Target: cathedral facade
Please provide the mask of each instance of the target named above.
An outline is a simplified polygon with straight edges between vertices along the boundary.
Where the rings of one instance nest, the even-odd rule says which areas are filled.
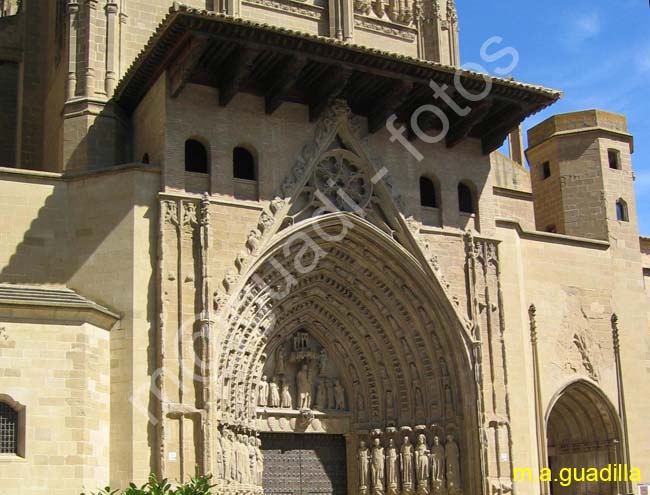
[[[177,482],[211,473],[218,494],[490,495],[637,494],[650,482],[650,444],[646,424],[650,401],[650,240],[639,236],[631,158],[633,142],[624,116],[596,109],[551,117],[528,131],[527,169],[517,126],[561,97],[558,91],[459,69],[458,20],[454,0],[187,0],[60,0],[48,2],[4,2],[0,24],[0,202],[2,206],[0,249],[0,493],[71,495],[109,485],[117,489],[145,481],[151,472]],[[614,480],[568,483],[540,473],[611,467],[627,474]],[[496,151],[509,138],[510,157]]]

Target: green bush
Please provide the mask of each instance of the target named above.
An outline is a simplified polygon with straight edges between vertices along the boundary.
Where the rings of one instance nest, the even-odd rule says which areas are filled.
[[[127,489],[122,491],[118,490],[113,490],[109,487],[93,492],[83,493],[80,495],[210,495],[212,487],[215,487],[211,483],[211,476],[203,476],[192,478],[189,482],[175,488],[165,479],[160,480],[152,473],[148,482],[138,488],[135,484],[131,483]]]

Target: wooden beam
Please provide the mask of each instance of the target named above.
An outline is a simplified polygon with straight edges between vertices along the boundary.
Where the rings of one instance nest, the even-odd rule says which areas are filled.
[[[174,98],[178,96],[194,73],[199,61],[207,48],[208,44],[208,39],[206,36],[198,37],[193,36],[182,51],[170,65],[168,72],[169,84],[171,97]]]
[[[352,73],[349,69],[332,66],[332,71],[331,75],[322,81],[318,88],[316,88],[309,102],[309,118],[310,122],[316,121],[327,107],[339,96],[345,87]]]
[[[497,124],[481,138],[482,144],[482,151],[484,154],[488,154],[499,148],[503,143],[510,132],[514,129],[529,115],[535,111],[532,107],[527,106],[519,109],[516,113],[512,114],[512,112],[508,118]]]
[[[301,71],[307,62],[307,58],[303,56],[291,56],[281,66],[279,70],[273,75],[273,81],[268,88],[265,95],[265,110],[266,114],[272,114],[278,109],[286,97],[289,91],[294,85]]]
[[[467,116],[457,118],[451,125],[446,137],[446,145],[448,149],[453,147],[468,136],[474,127],[486,117],[493,102],[489,99],[484,99],[479,102],[470,112]]]
[[[219,105],[226,106],[239,91],[241,83],[250,72],[254,61],[259,52],[258,50],[246,45],[238,48],[226,60],[221,66],[225,69],[220,79],[219,86]]]
[[[370,133],[374,133],[383,127],[386,121],[391,115],[395,114],[400,107],[407,101],[413,88],[413,83],[405,81],[396,81],[387,93],[374,104],[375,109],[368,115],[368,129]]]

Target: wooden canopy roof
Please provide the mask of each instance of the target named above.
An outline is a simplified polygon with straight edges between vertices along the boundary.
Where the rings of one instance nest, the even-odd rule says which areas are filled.
[[[447,146],[453,146],[468,136],[481,139],[484,153],[489,153],[501,145],[509,132],[528,116],[540,111],[560,98],[560,92],[507,79],[496,78],[465,70],[460,70],[460,79],[467,92],[480,93],[486,86],[486,77],[492,80],[492,88],[487,97],[478,102],[468,101],[454,89],[454,78],[457,68],[342,42],[338,40],[298,32],[175,4],[122,80],[115,91],[115,101],[127,110],[133,110],[163,72],[168,71],[171,96],[177,96],[188,82],[218,87],[220,105],[226,106],[239,91],[264,96],[266,113],[271,114],[285,101],[297,102],[309,105],[310,120],[316,120],[335,98],[344,98],[355,113],[367,117],[369,131],[373,133],[381,129],[390,115],[397,114],[399,122],[409,123],[413,111],[422,105],[433,104],[445,112],[451,123],[446,139]],[[429,81],[448,86],[447,93],[462,107],[473,108],[467,116],[460,117],[440,98],[435,99]],[[440,120],[427,111],[418,121],[420,127],[425,131],[441,127]]]

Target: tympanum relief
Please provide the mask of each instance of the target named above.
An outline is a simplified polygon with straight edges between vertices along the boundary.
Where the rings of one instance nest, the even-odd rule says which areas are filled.
[[[334,414],[348,411],[346,393],[340,375],[333,361],[329,359],[327,352],[306,330],[300,329],[287,339],[280,342],[270,355],[265,365],[257,390],[257,400],[258,412],[281,414],[299,411],[304,414],[321,413]]]

